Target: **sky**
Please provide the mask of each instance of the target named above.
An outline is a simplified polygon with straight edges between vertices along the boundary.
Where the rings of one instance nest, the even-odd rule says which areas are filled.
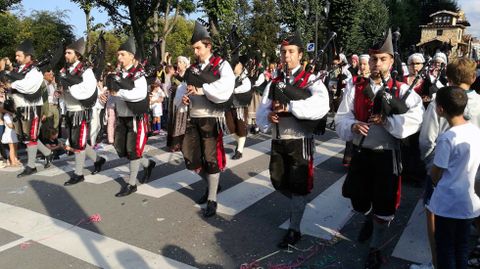
[[[22,3],[27,15],[31,13],[32,10],[67,10],[68,17],[67,22],[74,26],[74,31],[77,37],[83,36],[85,29],[85,16],[82,10],[75,4],[68,0],[48,0],[44,1],[40,0],[23,0]],[[471,26],[467,28],[467,33],[472,35],[480,39],[480,0],[457,0],[458,4],[465,13],[468,21],[470,22]],[[105,23],[109,20],[106,12],[101,12],[97,9],[92,10],[92,15],[94,18],[94,24],[99,23]],[[195,14],[190,17],[195,18],[199,16],[199,14]]]

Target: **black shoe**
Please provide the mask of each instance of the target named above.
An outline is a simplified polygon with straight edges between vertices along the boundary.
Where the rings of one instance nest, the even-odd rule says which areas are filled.
[[[217,202],[215,201],[208,200],[207,203],[207,205],[203,212],[203,216],[207,218],[210,217],[214,216],[216,214],[217,206]]]
[[[74,174],[70,179],[71,180],[66,181],[64,184],[64,186],[74,185],[83,181],[84,181],[84,176],[82,175],[78,175]]]
[[[201,198],[200,198],[195,202],[198,204],[203,204],[207,202],[208,198],[208,186]],[[221,191],[222,189],[221,185],[220,184],[217,188],[217,193]]]
[[[44,168],[46,169],[50,167],[54,157],[54,153],[52,152],[51,154],[45,157],[45,163]]]
[[[237,151],[235,151],[235,153],[232,157],[233,160],[241,159],[243,155],[241,152]]]
[[[155,161],[149,160],[149,164],[145,170],[144,169],[144,174],[142,178],[138,181],[142,184],[148,182],[148,181],[150,178],[151,174],[153,170],[156,165]]]
[[[102,167],[105,163],[106,162],[105,158],[101,157],[100,156],[96,162],[94,162],[94,169],[91,174],[93,175],[99,173],[101,171]]]
[[[358,242],[362,243],[366,241],[372,236],[373,230],[373,221],[371,216],[368,216],[359,232],[357,240]]]
[[[277,246],[282,249],[287,249],[289,245],[295,245],[301,238],[301,233],[292,229],[288,229],[287,233],[286,234],[283,239]]]
[[[380,269],[382,264],[386,263],[382,255],[381,254],[380,250],[370,249],[370,251],[367,257],[367,259],[365,263],[364,269]]]
[[[121,197],[129,195],[137,191],[137,187],[136,185],[132,185],[128,184],[124,186],[123,186],[121,190],[116,194],[114,195],[117,197]]]
[[[20,178],[26,176],[31,175],[37,172],[37,169],[36,168],[32,168],[28,166],[26,166],[24,170],[19,174],[18,173],[17,178]]]

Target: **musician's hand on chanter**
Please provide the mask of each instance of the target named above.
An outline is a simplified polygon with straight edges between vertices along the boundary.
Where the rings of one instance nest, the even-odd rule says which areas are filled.
[[[99,95],[99,99],[102,104],[106,104],[108,100],[108,91],[104,91],[103,93]]]
[[[190,99],[188,95],[184,95],[182,98],[182,102],[183,104],[188,106],[190,103]]]
[[[273,111],[269,113],[268,116],[268,120],[272,123],[279,123],[279,117],[276,112]]]
[[[360,135],[366,136],[368,135],[369,127],[368,123],[362,122],[357,122],[353,124],[352,123],[351,130],[352,132],[358,134],[362,134]]]
[[[384,121],[384,116],[383,118],[382,114],[374,114],[369,117],[368,122],[371,124],[379,125],[383,125]]]

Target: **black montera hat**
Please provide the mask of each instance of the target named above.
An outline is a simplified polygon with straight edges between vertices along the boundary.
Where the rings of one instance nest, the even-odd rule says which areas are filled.
[[[391,55],[394,56],[394,52],[392,40],[392,35],[391,30],[389,27],[386,38],[376,43],[370,48],[369,53],[369,54],[373,54],[386,53]]]
[[[132,53],[134,56],[136,53],[136,48],[135,41],[134,37],[130,36],[126,42],[121,45],[117,51],[126,51]]]
[[[85,39],[82,37],[66,47],[67,49],[71,49],[77,52],[82,55],[84,55],[86,46]]]
[[[209,33],[205,27],[200,23],[197,21],[195,21],[195,25],[193,33],[191,40],[191,43],[192,45],[197,42],[204,39],[211,39],[211,37]]]
[[[25,53],[23,54],[28,54],[33,56],[35,53],[32,42],[32,41],[28,39],[26,40],[25,40],[17,47],[17,51],[21,51]]]
[[[294,32],[296,33],[290,35],[282,41],[281,45],[283,46],[294,45],[298,46],[300,48],[304,48],[304,47],[300,32],[298,31]]]

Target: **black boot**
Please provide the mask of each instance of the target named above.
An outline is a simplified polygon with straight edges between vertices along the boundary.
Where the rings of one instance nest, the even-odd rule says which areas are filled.
[[[286,234],[282,240],[277,246],[282,249],[284,249],[288,248],[288,245],[295,245],[301,238],[301,233],[292,229],[288,229],[287,233]]]
[[[214,216],[216,214],[217,206],[217,202],[215,201],[208,200],[207,203],[207,205],[203,212],[203,216],[207,218],[210,217]]]
[[[208,188],[209,187],[207,187],[204,194],[195,202],[198,204],[203,204],[207,202],[208,198],[208,193],[209,195]],[[218,185],[217,189],[217,193],[221,191],[222,189],[221,185]]]
[[[128,184],[124,186],[123,186],[121,190],[116,194],[114,195],[117,197],[121,197],[129,195],[137,191],[137,187],[136,185],[132,185]]]
[[[93,175],[99,173],[101,171],[102,167],[105,163],[106,162],[105,158],[101,157],[99,157],[95,163],[94,161],[94,169],[91,174]]]
[[[51,154],[45,157],[45,163],[44,168],[46,169],[50,167],[54,157],[54,153],[52,152]]]
[[[64,183],[64,186],[74,185],[83,181],[84,181],[84,176],[82,175],[78,175],[74,174],[69,180]]]
[[[359,232],[357,240],[358,242],[362,243],[366,241],[372,236],[373,230],[373,221],[371,216],[367,216],[367,217],[362,227]]]
[[[32,168],[28,166],[26,166],[24,170],[25,171],[22,171],[19,175],[18,173],[17,178],[20,178],[26,176],[31,175],[37,172],[37,169],[36,168]]]
[[[385,261],[380,251],[380,250],[373,249],[371,248],[367,257],[367,259],[365,263],[364,269],[380,269],[382,264],[386,263],[385,262]]]
[[[242,153],[237,150],[236,152],[235,150],[235,153],[232,157],[233,160],[241,159],[243,155]]]
[[[151,174],[153,170],[156,165],[155,161],[149,160],[149,164],[145,170],[144,169],[144,174],[142,178],[138,181],[142,184],[148,182],[148,181],[150,178]]]

